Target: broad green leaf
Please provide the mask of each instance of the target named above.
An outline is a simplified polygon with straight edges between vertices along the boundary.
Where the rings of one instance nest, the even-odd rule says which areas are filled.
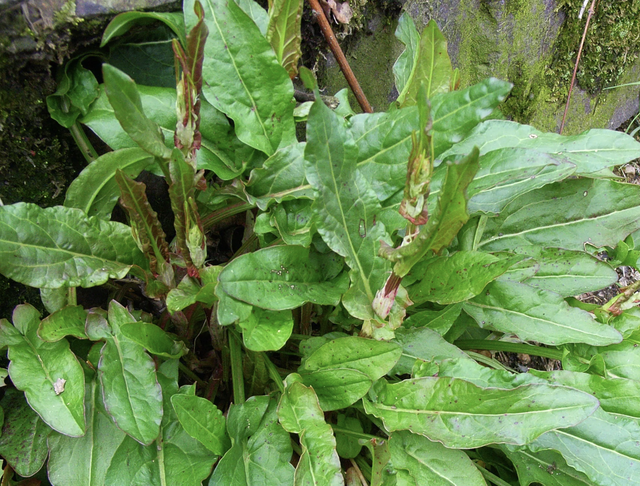
[[[375,316],[371,306],[376,292],[386,281],[389,263],[378,255],[379,241],[388,239],[383,223],[375,222],[376,213],[380,211],[380,205],[368,182],[356,168],[357,148],[350,134],[344,126],[344,120],[335,114],[321,101],[317,100],[312,108],[307,125],[307,144],[305,148],[305,158],[307,162],[306,177],[317,193],[313,208],[316,216],[315,223],[318,231],[327,245],[335,252],[344,257],[351,270],[352,287],[342,300],[350,314],[360,319],[371,319]]]
[[[467,354],[452,344],[444,340],[442,336],[435,331],[428,328],[403,328],[397,329],[394,342],[402,347],[402,353],[400,359],[390,373],[398,375],[410,374],[417,361],[438,361],[449,358],[470,359]]]
[[[362,372],[372,380],[376,381],[391,370],[400,357],[402,351],[401,347],[394,343],[374,340],[353,336],[331,340],[318,348],[307,357],[299,368],[300,372],[323,370],[332,370],[346,368]]]
[[[109,308],[109,321],[112,331],[112,337],[108,339],[101,350],[98,370],[105,407],[119,428],[142,444],[149,444],[158,436],[163,413],[161,388],[157,380],[154,360],[144,350],[142,346],[128,339],[122,332],[122,326],[136,321],[127,310],[115,301],[111,301]]]
[[[214,171],[221,178],[225,180],[233,179],[244,170],[244,166],[254,159],[256,151],[238,140],[227,118],[205,100],[201,100],[200,115],[206,122],[201,125],[202,145],[197,154],[198,167]],[[176,89],[138,85],[137,87],[144,113],[161,127],[166,142],[173,148],[174,131],[176,127]],[[114,150],[138,146],[121,127],[103,89],[99,98],[95,101],[87,115],[80,120],[89,127],[106,143]]]
[[[64,287],[90,287],[103,284],[110,278],[123,278],[134,263],[145,267],[144,260],[133,239],[129,227],[120,223],[104,221],[98,218],[89,218],[83,211],[74,208],[54,207],[43,209],[34,204],[19,203],[0,207],[0,273],[28,286],[53,288]]]
[[[420,86],[424,85],[428,98],[432,99],[435,94],[449,92],[450,88],[452,72],[451,61],[447,52],[447,41],[439,29],[435,20],[431,19],[423,31],[417,44],[412,46],[413,36],[411,32],[407,37],[398,37],[407,47],[408,56],[414,56],[406,63],[410,70],[403,87],[398,89],[400,93],[397,102],[402,106],[415,106]],[[403,23],[408,24],[413,22],[410,16],[405,13]],[[400,22],[395,35],[412,28],[407,25],[401,31]],[[404,63],[403,61],[397,70],[394,64],[394,72],[397,80],[399,71]],[[405,73],[399,75],[404,77]]]
[[[512,266],[526,257],[520,256],[502,259],[487,253],[472,251],[459,251],[449,256],[437,257],[429,260],[426,265],[419,265],[419,270],[415,267],[411,274],[420,280],[408,288],[409,298],[417,305],[427,301],[442,304],[448,304],[466,301],[482,292],[486,285],[507,271]]]
[[[481,121],[490,115],[497,106],[507,97],[511,90],[512,84],[493,78],[488,78],[475,85],[465,89],[437,95],[431,101],[431,110],[433,122],[433,148],[435,156],[440,159],[443,152],[459,142]],[[466,155],[472,151],[472,146],[460,155]]]
[[[124,439],[126,435],[116,427],[111,419],[103,410],[100,401],[99,383],[95,379],[86,384],[86,396],[85,407],[87,422],[87,430],[84,436],[79,438],[72,438],[61,434],[53,433],[48,438],[49,457],[48,466],[48,475],[51,482],[57,486],[103,486],[106,473],[115,452]]]
[[[258,352],[263,351],[276,351],[280,349],[284,346],[291,335],[294,323],[292,314],[290,310],[273,311],[254,308],[247,320],[240,321],[239,324],[242,330],[243,342],[247,349]]]
[[[296,78],[298,70],[297,67],[298,61],[301,56],[301,51],[300,47],[301,41],[301,22],[303,7],[303,0],[273,0],[270,5],[269,18],[269,23],[267,31],[267,38],[274,50],[278,60],[287,71],[291,79]]]
[[[85,324],[87,313],[82,306],[67,306],[53,313],[41,321],[37,333],[42,341],[55,342],[69,335],[81,339],[86,339]]]
[[[209,482],[209,486],[256,486],[270,484],[276,477],[280,484],[291,485],[294,481],[294,469],[290,462],[292,454],[291,437],[278,422],[276,413],[277,401],[267,396],[253,396],[241,405],[231,405],[228,416],[227,425],[229,433],[233,440],[233,445],[217,465]]]
[[[593,483],[582,473],[569,466],[561,455],[555,451],[547,450],[536,452],[532,452],[525,448],[517,449],[507,446],[500,446],[500,448],[513,463],[517,471],[520,486],[528,486],[533,483],[537,485],[538,483],[548,486],[593,486]]]
[[[236,2],[241,9],[250,17],[257,26],[264,37],[266,38],[269,21],[269,13],[259,4],[253,0],[237,0]]]
[[[368,441],[362,441],[369,450],[371,454],[372,459],[371,482],[371,486],[395,486],[397,483],[394,477],[399,476],[398,472],[389,467],[390,458],[389,443],[387,440],[377,439],[372,439]],[[407,472],[401,470],[399,473]],[[409,475],[409,481],[412,479]]]
[[[204,445],[205,447],[218,456],[222,456],[231,446],[226,430],[225,418],[220,410],[210,401],[204,398],[180,394],[176,394],[171,397],[171,402],[179,420],[182,426],[189,435]]]
[[[304,385],[311,387],[316,393],[321,408],[325,412],[346,408],[353,404],[365,395],[369,390],[373,382],[365,373],[352,369],[344,368],[328,369],[322,369],[306,373],[301,373]]]
[[[40,298],[45,310],[51,314],[61,309],[69,304],[69,289],[62,287],[57,289],[41,288],[40,291]]]
[[[421,310],[409,316],[403,323],[403,327],[410,328],[428,328],[443,336],[447,333],[460,314],[462,308],[462,304],[454,304],[446,307],[440,311],[425,310]]]
[[[511,389],[522,385],[539,384],[548,384],[546,380],[534,376],[528,373],[515,373],[502,369],[493,369],[482,365],[472,359],[465,359],[453,358],[438,361],[438,376],[448,377],[460,379],[474,384],[483,388],[502,388]]]
[[[582,251],[586,243],[595,246],[614,246],[640,227],[640,208],[635,202],[640,196],[640,186],[615,182],[607,180],[587,179],[573,179],[559,183],[551,184],[519,197],[506,206],[499,216],[488,220],[480,247],[484,251],[509,250],[515,247],[530,245],[553,247]]]
[[[311,302],[323,305],[337,305],[341,296],[346,290],[346,275],[339,276],[342,269],[342,262],[335,255],[327,254],[323,255],[299,246],[275,246],[240,256],[228,264],[219,276],[218,296],[221,291],[236,299],[261,308],[272,310],[283,310],[296,308],[306,302]]]
[[[170,359],[176,359],[186,354],[188,350],[184,342],[177,339],[177,337],[166,332],[156,325],[151,323],[143,322],[134,322],[130,323],[125,323],[120,325],[120,331],[123,336],[145,348],[149,353]]]
[[[549,291],[514,282],[505,282],[497,281],[490,284],[483,293],[464,304],[463,309],[474,318],[480,327],[517,335],[521,340],[531,340],[550,345],[556,345],[574,342],[591,344],[597,346],[618,343],[623,339],[620,333],[611,326],[600,324],[593,319],[592,315],[580,309],[569,306],[559,294]]]
[[[72,127],[79,116],[86,115],[90,106],[99,95],[98,84],[94,74],[90,71],[82,66],[82,61],[84,57],[73,59],[73,60],[66,64],[61,74],[58,84],[56,92],[46,97],[46,103],[50,116],[59,123],[66,128]]]
[[[606,376],[625,378],[632,380],[640,381],[640,360],[638,336],[633,335],[618,344],[606,346],[602,345],[588,348],[582,355],[588,359],[598,356],[603,362],[606,372]]]
[[[585,393],[569,388],[535,384],[523,386],[514,389],[482,388],[468,382],[454,378],[442,377],[426,377],[406,380],[393,384],[381,382],[374,388],[378,396],[373,401],[363,398],[365,411],[383,420],[388,431],[407,430],[423,435],[431,440],[441,442],[448,448],[475,448],[494,443],[502,443],[522,445],[530,442],[543,433],[558,428],[580,423],[598,408],[598,400]]]
[[[51,344],[42,340],[36,335],[40,324],[39,311],[26,303],[15,308],[13,314],[13,323],[23,336],[21,344],[9,344],[9,374],[15,387],[24,392],[29,404],[52,429],[73,437],[83,436],[86,429],[84,412],[84,375],[81,365],[69,348],[69,344],[65,339]]]
[[[389,449],[391,456],[391,460],[395,469],[405,469],[414,479],[416,486],[485,486],[486,484],[480,472],[475,465],[463,451],[445,448],[441,443],[431,441],[425,437],[406,431],[397,431],[392,433],[389,442]]]
[[[41,469],[47,458],[47,437],[52,431],[29,406],[22,392],[9,388],[5,393],[1,401],[0,405],[4,411],[4,422],[0,439],[0,455],[20,476],[31,477]]]
[[[618,278],[617,274],[611,266],[586,253],[578,251],[571,251],[555,248],[543,248],[535,246],[525,246],[512,249],[517,253],[531,257],[531,259],[513,267],[499,279],[501,280],[518,281],[534,287],[555,292],[565,297],[575,296],[585,292],[596,291],[607,287],[617,282]]]
[[[279,202],[289,199],[304,198],[313,199],[313,192],[305,177],[304,153],[305,143],[301,142],[279,150],[264,162],[263,166],[252,171],[245,190],[248,196],[249,201],[256,204],[260,209],[265,210],[273,202]]]
[[[102,68],[105,85],[105,90],[116,117],[127,134],[143,149],[155,157],[167,159],[171,156],[171,151],[165,144],[163,133],[159,126],[145,115],[135,82],[126,74],[109,64],[104,64]]]
[[[540,436],[528,446],[533,452],[550,449],[554,449],[562,454],[568,465],[582,472],[598,485],[609,486],[630,486],[640,484],[640,454],[637,443],[640,432],[640,425],[637,420],[609,414],[600,409],[581,423],[572,427],[550,431]]]
[[[335,427],[333,427],[336,438],[336,449],[340,458],[348,459],[357,457],[360,453],[362,446],[359,442],[360,439],[354,436],[339,432]],[[349,431],[360,433],[364,432],[362,424],[358,418],[339,413],[337,417],[337,428]]]
[[[270,225],[276,229],[279,236],[288,245],[310,246],[315,231],[313,230],[314,214],[311,201],[303,199],[297,200],[285,201],[273,208],[271,212]]]
[[[133,181],[123,170],[116,169],[115,180],[119,188],[121,205],[127,212],[134,237],[138,245],[149,261],[150,268],[154,275],[158,274],[163,275],[170,259],[169,245],[166,241],[166,236],[155,212],[147,199],[145,183]]]
[[[216,289],[216,295],[218,296],[219,300],[217,308],[217,317],[220,324],[224,326],[232,324],[237,321],[248,319],[252,311],[252,306],[241,301],[233,298],[221,290],[221,286],[219,283]]]
[[[154,157],[139,147],[121,149],[105,153],[89,164],[70,185],[67,191],[64,206],[81,209],[90,216],[96,216],[108,221],[120,195],[120,191],[115,180],[115,172],[119,169],[132,178],[136,177],[146,168],[154,162]]]
[[[518,196],[548,184],[565,179],[575,172],[576,166],[561,155],[551,155],[531,149],[515,148],[505,148],[496,150],[480,156],[479,161],[480,168],[468,189],[468,207],[470,214],[481,212],[486,213],[499,214],[506,205]],[[439,193],[444,174],[443,170],[436,170],[431,183],[431,190],[429,203],[430,209],[435,206],[436,197]]]
[[[575,174],[588,176],[590,174],[596,176],[600,173],[606,176],[612,176],[611,172],[606,170],[640,157],[640,144],[627,134],[603,129],[593,129],[578,135],[570,136],[563,136],[553,133],[543,133],[530,126],[504,120],[489,120],[478,125],[464,140],[442,154],[442,160],[467,153],[472,147],[477,146],[480,150],[481,155],[503,148],[528,148],[553,155],[561,156],[577,166]]]
[[[269,42],[263,37],[255,23],[236,3],[219,0],[204,0],[203,6],[209,34],[205,47],[203,74],[208,83],[203,86],[203,95],[212,105],[234,120],[236,134],[243,142],[269,155],[273,154],[281,144],[285,146],[295,141],[295,126],[293,120],[293,88],[287,72],[280,64]],[[188,29],[198,21],[193,11],[194,0],[190,0],[184,3],[185,21]]]
[[[325,422],[323,412],[319,405],[317,396],[312,388],[304,386],[299,375],[291,374],[285,381],[285,390],[278,405],[278,418],[284,429],[288,431],[299,435],[302,452],[295,473],[294,486],[300,486],[309,484],[316,485],[336,486],[344,485],[339,458],[336,449],[336,443],[331,426]]]
[[[187,307],[196,302],[202,302],[206,307],[210,307],[217,299],[215,292],[215,288],[217,284],[217,277],[223,268],[219,266],[208,266],[200,270],[200,275],[202,279],[202,285],[194,278],[187,276],[186,275],[176,288],[171,289],[166,299],[167,309],[171,312],[179,311]],[[212,281],[205,282],[207,273],[212,275]]]
[[[396,38],[405,45],[405,49],[399,56],[394,64],[393,68],[396,90],[400,93],[404,92],[408,83],[411,79],[416,64],[420,40],[420,35],[416,28],[412,16],[403,11],[398,21],[398,25],[395,32]]]
[[[614,317],[608,321],[608,324],[616,328],[626,338],[630,337],[631,335],[640,330],[640,308],[634,306],[633,308],[624,310],[620,315]]]
[[[551,383],[575,388],[593,394],[600,402],[601,408],[605,411],[613,414],[624,415],[634,418],[640,419],[640,404],[636,397],[640,396],[640,381],[611,377],[606,378],[598,375],[568,371],[561,371],[543,372],[531,369],[532,373],[547,380]]]
[[[186,35],[183,15],[178,12],[142,12],[135,11],[118,14],[108,25],[103,34],[100,47],[104,47],[111,40],[128,32],[133,26],[144,25],[158,21],[162,22],[174,32],[179,39],[182,45],[186,46]]]

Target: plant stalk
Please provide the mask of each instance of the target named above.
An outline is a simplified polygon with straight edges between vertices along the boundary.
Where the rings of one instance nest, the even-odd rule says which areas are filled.
[[[308,0],[310,5],[314,12],[319,25],[324,36],[344,75],[360,106],[365,113],[373,113],[373,110],[353,73],[343,52],[338,43],[330,25],[318,0]]]
[[[269,375],[279,389],[280,393],[284,393],[285,389],[281,376],[276,367],[273,363],[263,351],[262,353]]]
[[[567,114],[569,108],[572,91],[574,85],[577,72],[581,55],[592,15],[595,13],[595,6],[596,0],[592,0],[591,6],[590,6],[583,34],[579,48],[569,89],[567,102],[566,103],[560,128],[559,134],[562,134],[565,124]]]
[[[334,433],[339,433],[351,436],[359,439],[363,439],[368,441],[373,440],[385,440],[383,438],[369,434],[363,433],[342,428],[336,425],[330,424],[332,429]]]
[[[453,343],[463,350],[468,350],[475,349],[497,351],[511,352],[543,357],[550,359],[561,360],[563,356],[562,351],[556,349],[539,347],[526,344],[487,340],[460,340]]]
[[[627,287],[624,290],[615,301],[607,310],[615,316],[622,314],[621,305],[631,299],[636,292],[640,289],[640,279]]]
[[[205,388],[209,385],[201,379],[191,370],[185,365],[181,362],[179,360],[179,369],[187,376],[199,385],[204,388]]]
[[[353,460],[355,459],[350,458],[350,461],[360,480],[363,486],[368,486],[368,483],[359,467],[355,461]]]
[[[228,336],[231,367],[234,402],[237,405],[243,404],[246,400],[245,395],[243,373],[242,355],[240,338],[235,330],[229,329]]]
[[[230,217],[251,209],[255,206],[244,202],[233,204],[218,210],[200,219],[205,231],[209,230],[216,224]]]
[[[84,131],[77,121],[69,129],[73,137],[76,144],[82,153],[88,163],[90,163],[99,157],[98,153],[96,151],[91,143],[88,139]]]

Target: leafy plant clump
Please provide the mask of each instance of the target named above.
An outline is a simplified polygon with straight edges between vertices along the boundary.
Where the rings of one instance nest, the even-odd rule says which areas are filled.
[[[0,371],[10,381],[0,402],[0,454],[5,461],[3,485],[34,476],[53,485],[342,485],[640,485],[640,409],[634,399],[640,390],[640,313],[634,305],[636,283],[602,307],[582,303],[573,296],[615,284],[617,265],[637,266],[636,232],[640,229],[640,187],[619,182],[611,169],[640,156],[640,144],[626,134],[598,129],[567,138],[501,119],[487,119],[510,92],[511,85],[493,78],[461,90],[435,21],[419,33],[408,15],[401,17],[396,36],[407,46],[394,67],[399,99],[387,113],[355,114],[341,92],[335,110],[323,104],[311,71],[299,67],[301,3],[275,0],[267,12],[253,2],[185,1],[183,14],[129,13],[114,18],[102,41],[111,44],[136,24],[159,20],[169,27],[177,74],[176,88],[138,85],[126,73],[108,63],[102,66],[102,86],[78,58],[67,66],[56,94],[47,100],[52,117],[71,129],[90,162],[68,189],[64,205],[44,209],[26,202],[0,207],[0,273],[40,290],[47,317],[25,303],[0,322],[0,347],[8,349],[8,366]],[[561,360],[563,370],[518,374],[476,350],[510,351]],[[165,229],[137,177],[146,169],[166,180],[174,225]],[[242,241],[227,261],[212,265],[217,230],[233,218],[243,221]],[[102,287],[109,298],[103,307],[78,306],[77,293]],[[298,74],[317,101],[295,106],[292,80]],[[88,127],[113,150],[98,156],[83,135],[80,123]],[[306,141],[296,140],[296,122],[306,123]],[[117,204],[126,212],[126,223],[111,220]]]

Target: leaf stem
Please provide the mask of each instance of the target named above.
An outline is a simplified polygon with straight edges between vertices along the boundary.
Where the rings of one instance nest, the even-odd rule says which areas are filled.
[[[484,478],[497,486],[511,486],[510,483],[503,480],[494,474],[490,472],[481,466],[474,462],[475,465],[483,476]]]
[[[232,383],[234,402],[238,405],[245,403],[245,395],[243,374],[242,355],[240,338],[235,330],[229,328],[228,334],[230,357],[232,377]]]
[[[339,45],[321,6],[318,0],[308,0],[310,5],[313,10],[319,26],[349,85],[363,111],[367,113],[373,113],[373,110],[353,73],[343,52]]]
[[[350,461],[360,480],[363,486],[368,486],[368,483],[359,467],[352,457],[351,459],[350,457]]]
[[[282,378],[276,367],[273,363],[269,358],[266,353],[262,352],[262,355],[265,361],[266,366],[269,374],[271,378],[279,389],[280,393],[284,393],[285,390]]]
[[[208,384],[197,376],[193,371],[189,369],[186,365],[179,361],[179,369],[187,376],[195,382],[200,386],[205,388],[209,385]]]
[[[245,202],[240,202],[215,211],[201,219],[202,224],[205,231],[209,230],[216,224],[230,217],[251,209],[255,206]]]
[[[68,305],[72,305],[73,306],[77,305],[77,296],[76,287],[69,287],[67,290],[67,299]]]
[[[486,350],[510,352],[533,355],[557,360],[561,360],[563,356],[562,351],[551,348],[545,348],[526,344],[505,342],[506,341],[478,340],[459,340],[454,342],[456,346],[463,350],[477,349]]]
[[[160,479],[161,486],[167,486],[165,466],[164,459],[164,454],[163,433],[162,429],[161,427],[159,435],[157,439],[157,456]]]
[[[364,439],[368,441],[373,440],[386,440],[380,437],[369,434],[364,433],[342,428],[338,426],[331,424],[332,430],[333,428],[334,433],[339,433],[362,439]]]
[[[88,163],[90,163],[99,157],[98,153],[96,151],[91,143],[87,137],[84,131],[77,121],[69,129],[73,137],[76,144],[82,153]]]

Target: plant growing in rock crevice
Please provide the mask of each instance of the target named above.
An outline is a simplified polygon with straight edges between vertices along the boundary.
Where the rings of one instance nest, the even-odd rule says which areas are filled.
[[[106,42],[149,17],[167,23],[178,38],[170,43],[180,70],[176,89],[138,85],[125,73],[105,63],[101,87],[78,62],[68,70],[71,82],[48,102],[54,116],[68,126],[84,123],[114,150],[93,160],[70,187],[64,205],[46,209],[23,203],[0,207],[0,273],[39,289],[50,314],[43,319],[31,305],[17,306],[10,321],[0,320],[0,346],[8,348],[10,386],[0,403],[4,416],[0,454],[19,476],[34,476],[45,464],[51,485],[193,485],[262,484],[362,484],[382,485],[421,484],[637,484],[640,455],[632,440],[640,431],[638,407],[622,398],[637,394],[640,315],[625,297],[602,307],[586,306],[571,297],[615,283],[614,264],[638,265],[632,234],[640,229],[640,187],[617,182],[611,168],[640,156],[640,144],[625,134],[598,129],[568,138],[504,120],[487,120],[512,87],[494,78],[460,90],[435,22],[419,34],[408,15],[401,18],[397,36],[407,47],[394,66],[400,101],[387,113],[355,114],[339,92],[340,105],[333,111],[321,101],[313,75],[303,67],[298,73],[317,100],[301,109],[293,104],[292,60],[298,53],[299,3],[274,2],[268,13],[252,2],[185,1],[184,15],[131,13],[115,18],[105,34]],[[207,264],[207,232],[212,226],[236,214],[245,214],[244,239],[232,258],[222,266]],[[143,169],[157,172],[167,180],[177,238],[169,243],[137,177]],[[561,359],[564,371],[514,374],[495,361],[464,349],[508,350]],[[76,306],[75,288],[109,284],[118,291],[101,309]],[[124,296],[130,288],[160,311],[146,313]],[[127,212],[129,224],[110,221],[117,200]],[[306,142],[295,138],[295,119],[306,119]],[[608,264],[592,256],[603,248],[611,255]]]

